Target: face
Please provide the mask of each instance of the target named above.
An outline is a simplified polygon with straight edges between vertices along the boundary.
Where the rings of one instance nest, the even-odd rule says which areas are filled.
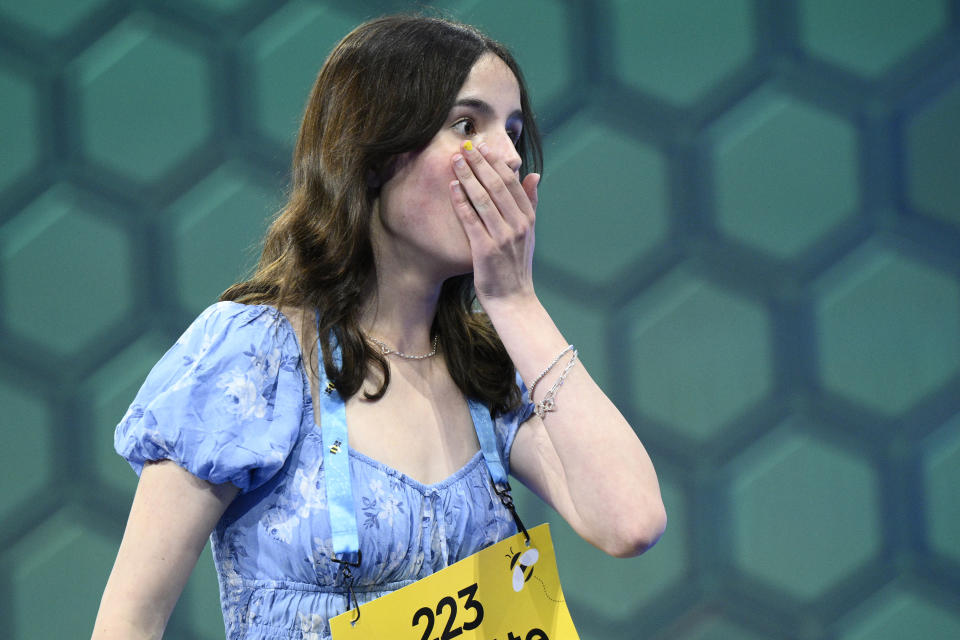
[[[444,278],[472,271],[469,243],[450,201],[450,183],[456,179],[452,166],[452,158],[466,141],[485,142],[496,158],[504,160],[514,171],[519,171],[521,159],[515,145],[522,130],[519,84],[509,67],[496,55],[487,52],[478,59],[457,95],[455,103],[444,124],[425,148],[400,157],[391,176],[381,187],[378,216],[375,220],[373,234],[375,249],[381,257],[392,258],[396,263],[392,267],[426,269],[438,277]]]

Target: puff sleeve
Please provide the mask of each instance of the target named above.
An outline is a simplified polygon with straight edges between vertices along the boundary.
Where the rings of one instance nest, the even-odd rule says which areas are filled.
[[[509,474],[509,461],[513,443],[520,425],[534,414],[534,406],[529,397],[529,393],[518,371],[516,377],[516,383],[521,392],[521,402],[518,407],[495,418],[494,423],[494,428],[501,459],[504,463]]]
[[[146,461],[169,459],[201,479],[217,484],[230,482],[245,493],[265,483],[283,466],[300,433],[304,401],[299,348],[291,327],[273,307],[220,302],[204,311],[153,368],[115,432],[114,449],[127,460],[139,476]]]

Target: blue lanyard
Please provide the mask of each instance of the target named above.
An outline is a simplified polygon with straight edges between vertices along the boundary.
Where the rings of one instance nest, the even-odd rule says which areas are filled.
[[[489,409],[477,400],[469,399],[468,405],[481,448],[482,453],[495,487],[501,490],[509,490],[509,486],[507,474],[497,448],[495,432]]]
[[[359,565],[359,543],[349,464],[349,451],[344,400],[326,376],[320,344],[318,339],[317,353],[321,424],[321,442],[327,503],[330,520],[334,559],[353,566]],[[339,369],[342,365],[342,353],[335,336],[331,333],[334,365]]]
[[[334,561],[355,567],[360,563],[358,530],[351,481],[347,425],[344,401],[335,387],[326,376],[320,344],[318,337],[317,353],[321,422],[321,442],[328,511],[330,519]],[[480,444],[483,457],[492,479],[495,491],[514,518],[520,531],[527,532],[518,517],[512,503],[506,469],[498,452],[493,424],[488,408],[478,401],[469,398],[469,409]],[[342,353],[335,337],[331,331],[332,360],[337,368],[342,367]],[[319,313],[317,319],[319,336]]]

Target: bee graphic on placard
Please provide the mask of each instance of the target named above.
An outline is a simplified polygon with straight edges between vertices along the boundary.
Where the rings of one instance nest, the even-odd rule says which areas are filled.
[[[515,592],[520,592],[526,582],[530,580],[533,576],[533,566],[539,558],[539,551],[532,547],[528,549],[514,554],[511,547],[510,549],[512,556],[508,553],[506,557],[510,557],[510,567],[512,570],[512,585]]]

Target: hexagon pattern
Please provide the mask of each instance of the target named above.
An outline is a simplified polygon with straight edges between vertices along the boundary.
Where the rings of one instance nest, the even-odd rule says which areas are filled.
[[[734,557],[736,565],[747,574],[803,600],[816,598],[868,561],[879,550],[879,499],[875,474],[867,462],[847,452],[788,428],[785,433],[775,432],[746,452],[744,465],[731,488],[732,514],[735,532]]]
[[[11,331],[61,355],[74,354],[116,323],[130,307],[132,290],[130,243],[122,230],[96,215],[102,204],[63,184],[52,187],[22,210],[17,217],[0,229],[0,282],[5,295],[4,319]]]
[[[4,490],[0,494],[0,520],[9,521],[15,516],[17,509],[33,496],[38,495],[45,485],[52,481],[54,472],[51,442],[53,437],[49,407],[43,399],[10,382],[0,379],[0,405],[4,408],[0,423],[0,430],[8,435],[16,433],[15,446],[0,447],[0,468],[4,469],[5,478],[17,480],[5,482]]]
[[[617,42],[615,54],[619,74],[628,83],[644,92],[681,106],[689,106],[734,73],[750,59],[754,48],[754,24],[753,7],[745,0],[733,0],[720,4],[707,1],[677,3],[666,0],[652,0],[640,5],[630,0],[616,0],[610,17]]]
[[[610,282],[665,240],[668,229],[666,176],[663,158],[656,150],[625,138],[615,130],[580,117],[567,124],[557,132],[555,139],[559,151],[553,161],[553,169],[544,174],[537,221],[537,241],[551,249],[538,254],[538,259],[558,269],[569,271],[597,286]]]
[[[252,0],[199,0],[199,3],[208,7],[218,12],[224,13],[228,13],[236,11],[247,5],[251,4]],[[194,4],[198,3],[198,0],[193,0]]]
[[[931,438],[927,444],[924,465],[924,476],[928,508],[924,510],[931,548],[950,558],[960,567],[960,502],[956,498],[957,494],[956,490],[960,483],[960,414],[947,424],[936,438]]]
[[[458,17],[465,22],[477,25],[498,41],[508,44],[522,69],[529,88],[534,109],[539,113],[549,110],[551,104],[562,97],[562,91],[573,83],[575,48],[571,36],[571,27],[565,6],[551,0],[529,0],[523,5],[524,14],[536,16],[539,38],[531,39],[527,37],[530,25],[527,21],[516,19],[515,10],[517,5],[509,0],[476,0],[461,7],[462,14]]]
[[[906,148],[909,160],[907,174],[910,200],[917,209],[947,222],[960,226],[960,183],[955,179],[960,173],[960,85],[956,85],[942,93],[913,116],[906,130]]]
[[[177,285],[185,306],[197,314],[230,285],[237,281],[255,265],[260,249],[260,241],[266,230],[266,214],[277,204],[265,187],[258,184],[256,178],[239,166],[227,165],[219,168],[172,204],[169,214],[175,234],[175,245]]]
[[[724,426],[758,402],[770,388],[771,356],[769,348],[770,330],[769,320],[763,308],[755,302],[718,287],[692,273],[677,270],[660,281],[630,307],[630,322],[627,346],[630,356],[629,371],[635,394],[631,401],[641,414],[666,424],[679,435],[702,442],[718,436]]]
[[[881,413],[896,416],[948,382],[960,369],[960,283],[953,277],[886,248],[869,247],[842,263],[823,282],[824,293],[817,302],[818,338],[821,378],[828,389]],[[863,324],[863,318],[870,318],[869,328]]]
[[[613,380],[613,373],[604,337],[608,332],[605,322],[605,316],[601,309],[585,308],[574,301],[551,288],[544,287],[539,298],[559,326],[563,326],[566,339],[577,346],[579,359],[588,366],[592,377],[602,388],[606,388]]]
[[[211,80],[208,61],[198,52],[166,34],[157,20],[137,13],[119,24],[76,60],[76,78],[84,149],[90,160],[117,173],[142,182],[154,181],[174,168],[205,142],[212,129]]]
[[[7,549],[5,561],[11,565],[10,580],[11,587],[14,637],[21,638],[34,637],[55,638],[89,634],[93,628],[93,621],[103,588],[116,556],[117,540],[90,526],[87,516],[74,507],[65,507],[40,525],[17,544]],[[56,615],[51,614],[51,606],[57,608]]]
[[[687,629],[675,637],[685,640],[762,640],[770,636],[758,634],[733,621],[721,616],[708,616],[700,619]]]
[[[65,35],[72,29],[80,25],[100,8],[107,4],[108,0],[41,0],[37,2],[5,2],[0,5],[0,15],[18,27],[26,27],[49,38],[57,38]]]
[[[949,16],[949,3],[945,0],[921,0],[905,4],[896,0],[850,0],[840,3],[827,0],[799,0],[799,13],[802,41],[811,54],[858,74],[869,77],[880,75],[946,27]]]
[[[536,292],[582,361],[640,436],[657,467],[670,523],[662,540],[640,559],[611,559],[590,546],[528,489],[514,490],[525,523],[551,520],[567,600],[582,638],[688,640],[960,638],[960,474],[960,53],[955,4],[945,0],[790,0],[785,3],[648,0],[603,2],[450,0],[433,3],[439,12],[480,26],[511,47],[525,72],[543,132],[546,163],[537,215]],[[283,203],[290,152],[313,79],[332,45],[363,19],[388,11],[423,10],[421,2],[208,0],[159,3],[128,0],[0,2],[0,423],[5,442],[0,454],[0,638],[88,637],[138,478],[113,451],[113,432],[147,374],[196,314],[252,265],[269,218]],[[224,637],[209,545],[171,616],[167,636],[189,640]],[[600,425],[583,424],[582,438],[598,437]]]
[[[936,603],[921,595],[902,588],[890,588],[872,598],[858,613],[846,631],[837,637],[843,640],[898,640],[904,638],[925,638],[946,640],[960,636],[960,616],[955,608]]]
[[[315,3],[296,1],[288,4],[265,20],[247,36],[243,45],[243,53],[251,72],[253,123],[255,129],[277,143],[291,148],[305,107],[310,88],[324,59],[332,47],[359,22],[353,18],[345,15],[331,6]]]
[[[820,109],[772,91],[763,91],[726,114],[717,124],[717,142],[713,149],[718,227],[724,234],[779,259],[792,259],[810,248],[853,215],[857,202],[857,138],[850,124]]]
[[[0,121],[0,138],[4,141],[0,148],[0,165],[3,169],[0,173],[0,193],[35,165],[40,156],[40,144],[36,110],[37,102],[34,88],[22,77],[0,68],[0,95],[4,95],[2,110],[3,117]]]

